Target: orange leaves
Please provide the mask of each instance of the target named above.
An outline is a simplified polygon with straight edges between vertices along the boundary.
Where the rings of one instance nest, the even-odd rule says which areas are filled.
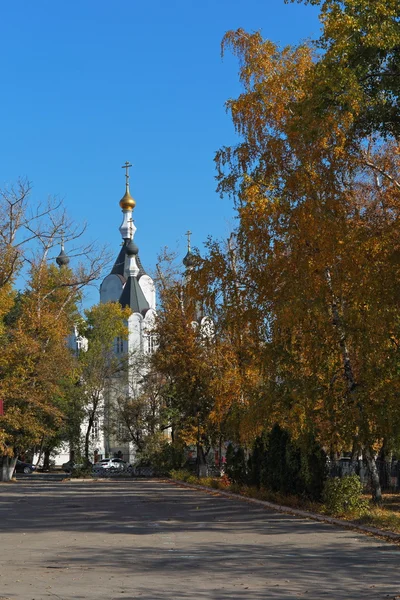
[[[68,290],[59,279],[68,276],[51,266],[42,264],[32,267],[29,292],[13,296],[13,307],[8,304],[9,310],[5,317],[2,339],[2,352],[0,356],[0,395],[4,399],[5,415],[1,420],[0,427],[2,431],[0,453],[10,447],[23,450],[36,443],[46,434],[50,436],[60,427],[62,415],[56,401],[62,394],[61,385],[62,379],[68,376],[74,368],[74,360],[66,344],[66,337],[70,332],[70,328],[75,310],[74,301],[78,298]],[[7,290],[0,288],[0,294]]]
[[[237,431],[255,431],[257,417],[269,423],[270,418],[282,423],[296,436],[307,428],[328,444],[351,444],[355,437],[370,441],[379,429],[392,436],[400,432],[394,390],[398,390],[398,346],[393,343],[393,332],[398,332],[399,264],[400,170],[397,145],[359,139],[352,129],[355,118],[362,109],[362,95],[356,95],[357,81],[350,78],[346,104],[339,111],[318,107],[331,83],[324,61],[313,62],[312,52],[306,47],[280,49],[259,36],[240,30],[226,34],[223,43],[240,58],[240,76],[244,86],[243,94],[228,103],[236,129],[242,136],[238,144],[217,154],[220,190],[235,197],[239,220],[233,261],[226,252],[224,277],[211,284],[220,289],[224,300],[219,313],[222,336],[229,324],[229,341],[239,357],[250,356],[251,368],[238,359],[238,379],[229,375],[232,385],[219,385],[221,415],[229,404],[230,396],[236,395]],[[213,273],[215,250],[203,267]]]

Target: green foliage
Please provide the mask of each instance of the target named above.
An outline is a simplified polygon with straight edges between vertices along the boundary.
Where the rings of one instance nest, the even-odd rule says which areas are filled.
[[[109,386],[111,379],[126,371],[128,364],[128,355],[119,356],[114,353],[115,338],[127,339],[128,329],[126,322],[132,311],[128,308],[122,308],[120,304],[115,302],[108,302],[95,305],[85,312],[86,319],[79,324],[79,333],[88,339],[88,346],[87,350],[79,354],[79,364],[80,384],[77,388],[78,400],[84,408],[87,421],[84,456],[88,460],[90,448],[90,435],[93,423],[98,414],[104,390]]]
[[[226,454],[226,468],[225,470],[228,477],[233,483],[241,485],[246,483],[248,476],[245,452],[243,448],[239,446],[235,448],[231,442],[228,446]]]
[[[326,454],[318,443],[313,438],[309,438],[304,446],[300,448],[301,456],[301,478],[304,488],[304,493],[309,499],[319,501],[322,497],[324,487],[328,473],[327,458]]]
[[[183,446],[177,443],[169,443],[168,441],[164,441],[158,448],[154,449],[150,452],[142,453],[136,465],[139,466],[151,466],[156,473],[160,475],[169,475],[173,472],[182,472],[181,470],[185,462],[185,458]]]
[[[400,135],[399,104],[400,88],[399,68],[400,54],[400,33],[399,16],[400,12],[398,0],[303,0],[307,3],[321,5],[322,35],[315,44],[325,52],[316,65],[313,93],[315,109],[322,114],[332,110],[347,111],[352,114],[357,129],[361,134],[379,132],[385,136],[392,135],[398,139]]]
[[[300,451],[292,444],[288,433],[275,424],[268,437],[268,444],[261,468],[260,480],[261,486],[275,491],[279,491],[285,493],[299,493],[303,492],[300,478],[301,464],[301,460]]]
[[[92,478],[93,476],[92,466],[90,465],[86,465],[88,466],[82,465],[84,466],[74,469],[70,475],[71,478],[79,478],[77,479],[84,478]]]
[[[285,494],[303,495],[316,501],[321,498],[324,482],[327,475],[326,456],[318,444],[311,438],[303,441],[302,446],[294,444],[287,432],[282,429],[276,424],[268,435],[264,433],[256,440],[249,458],[248,467],[248,484]]]
[[[359,477],[356,475],[348,475],[341,478],[335,477],[327,480],[324,486],[323,495],[323,501],[329,512],[336,514],[340,514],[348,512],[356,512],[361,514],[368,509],[368,502],[360,496],[363,491],[363,487]]]
[[[261,471],[265,456],[268,441],[268,437],[265,431],[261,436],[257,437],[253,444],[253,448],[248,460],[248,479],[249,485],[258,487],[256,488],[260,489],[261,485]]]
[[[181,481],[192,484],[197,484],[199,483],[199,479],[191,472],[187,470],[179,469],[181,470],[176,470],[172,469],[170,472],[170,477],[178,481]]]

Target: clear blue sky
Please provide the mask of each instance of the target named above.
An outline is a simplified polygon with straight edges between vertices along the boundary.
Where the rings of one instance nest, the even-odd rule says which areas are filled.
[[[70,215],[78,222],[88,221],[88,238],[108,243],[117,254],[121,240],[118,229],[122,217],[118,203],[124,192],[124,172],[120,167],[127,160],[132,161],[131,191],[137,202],[134,216],[137,228],[136,240],[143,263],[150,270],[154,268],[158,252],[164,245],[185,253],[185,232],[189,227],[193,233],[192,243],[200,248],[208,235],[219,238],[228,235],[234,221],[230,200],[220,200],[215,191],[214,154],[219,147],[235,142],[235,135],[223,102],[239,93],[236,60],[231,57],[220,60],[220,41],[227,30],[242,27],[248,31],[261,30],[263,36],[283,45],[319,36],[318,10],[314,7],[286,3],[282,0],[72,0],[68,2],[15,0],[0,4],[0,75],[1,89],[0,132],[0,186],[26,175],[33,184],[33,201],[52,195],[63,197]]]

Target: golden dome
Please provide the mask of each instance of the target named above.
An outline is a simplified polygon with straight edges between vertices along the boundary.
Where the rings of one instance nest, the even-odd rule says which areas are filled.
[[[132,209],[136,206],[136,202],[134,199],[130,194],[129,188],[127,184],[125,194],[119,203],[121,208],[124,210],[134,210]]]

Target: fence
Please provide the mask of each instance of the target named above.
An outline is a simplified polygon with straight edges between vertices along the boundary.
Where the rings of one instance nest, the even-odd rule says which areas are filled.
[[[153,468],[149,466],[144,466],[142,467],[131,467],[127,469],[123,470],[114,468],[102,469],[100,468],[96,469],[94,468],[92,472],[94,477],[99,478],[119,478],[142,477],[147,478],[157,476]]]
[[[362,460],[353,460],[349,458],[342,458],[337,461],[329,461],[329,477],[342,477],[346,475],[357,474],[360,478],[364,486],[368,489],[371,484],[371,478],[366,463]],[[400,460],[393,460],[390,462],[378,459],[376,460],[382,491],[400,491]]]

